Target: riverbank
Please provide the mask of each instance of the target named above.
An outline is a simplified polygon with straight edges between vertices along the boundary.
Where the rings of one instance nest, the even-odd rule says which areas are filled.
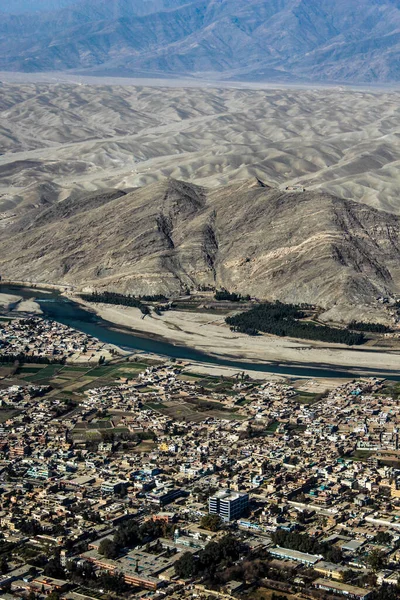
[[[34,293],[33,289],[24,288],[23,295],[0,292],[0,315],[17,318],[27,316],[43,316],[43,311],[35,296],[29,297],[30,293]],[[126,351],[115,345],[107,343],[103,344],[99,352],[93,354],[90,358],[85,354],[78,352],[68,358],[68,363],[84,364],[89,363],[97,364],[100,358],[103,357],[108,361],[115,359],[115,357],[120,357],[129,356],[131,352]],[[40,289],[40,295],[51,293]],[[29,295],[25,294],[29,290]]]
[[[37,315],[43,314],[39,304],[36,302],[34,297],[26,299],[25,300],[22,296],[7,294],[0,293],[0,308],[6,313],[27,313]]]
[[[217,317],[212,313],[177,312],[172,311],[158,319],[158,325],[166,329],[155,331],[151,324],[157,323],[156,314],[143,320],[140,312],[133,309],[104,305],[105,309],[123,312],[117,320],[114,315],[106,313],[106,319],[101,318],[99,312],[101,307],[83,302],[69,291],[62,294],[58,291],[50,292],[39,287],[34,289],[13,285],[0,284],[0,293],[20,296],[27,300],[34,296],[42,311],[44,318],[58,322],[85,333],[125,353],[159,357],[216,367],[228,367],[236,372],[261,372],[291,378],[336,379],[373,376],[400,381],[400,373],[397,364],[393,367],[393,360],[384,369],[381,363],[375,367],[372,361],[365,367],[356,363],[357,354],[352,358],[352,350],[347,347],[324,348],[332,352],[343,350],[350,355],[345,367],[336,363],[335,353],[329,363],[322,362],[318,353],[324,344],[317,345],[296,340],[266,336],[252,338],[231,333],[223,321],[223,316]],[[269,340],[270,350],[268,354],[262,350],[253,360],[254,352],[246,354],[249,358],[243,358],[240,338],[252,346],[251,351],[264,340]],[[190,318],[193,322],[191,327],[201,331],[202,340],[197,345],[195,337],[183,323]],[[209,337],[205,327],[210,323],[217,327],[220,338],[216,341]],[[291,346],[294,353],[294,360],[274,351],[283,347]],[[134,312],[135,323],[129,322],[126,310]],[[373,348],[358,348],[357,353],[372,353]],[[305,352],[313,347],[312,362]],[[196,323],[197,315],[206,321],[200,324]],[[377,352],[385,355],[386,347]],[[171,319],[178,318],[177,322],[171,324]],[[298,356],[297,351],[301,352],[304,356]],[[176,339],[178,333],[182,338]]]
[[[159,339],[174,344],[192,348],[209,355],[230,360],[244,360],[253,364],[269,362],[273,364],[288,363],[299,367],[311,365],[324,368],[339,367],[353,371],[400,371],[400,350],[389,350],[377,347],[372,348],[364,347],[351,348],[341,345],[318,343],[264,335],[253,337],[231,331],[226,325],[222,315],[180,311],[167,311],[160,316],[153,313],[144,318],[139,309],[105,304],[94,304],[84,301],[80,297],[70,296],[72,300],[84,306],[106,321],[130,330],[142,336]]]

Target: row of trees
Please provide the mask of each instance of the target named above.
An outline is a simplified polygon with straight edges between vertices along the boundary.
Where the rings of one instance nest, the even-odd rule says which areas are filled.
[[[317,325],[313,323],[301,321],[305,315],[303,311],[297,305],[285,304],[278,301],[274,303],[268,302],[258,305],[250,310],[233,316],[227,317],[226,321],[232,330],[251,335],[257,335],[260,331],[282,337],[286,336],[337,343],[341,343],[349,345],[359,345],[365,342],[365,336],[361,333],[357,333],[347,330],[337,329],[330,327]]]
[[[168,302],[168,298],[164,295],[160,294],[155,294],[153,295],[146,295],[140,296],[140,299],[147,302]]]
[[[57,364],[64,365],[66,362],[66,357],[56,357],[52,358],[45,356],[34,356],[25,354],[21,352],[22,353],[16,354],[6,354],[0,355],[0,364],[12,364],[16,363],[23,364],[28,364],[32,363],[37,364]]]
[[[90,294],[81,294],[81,298],[86,301],[94,303],[101,303],[139,308],[144,315],[149,314],[150,310],[142,301],[134,296],[130,295],[126,295],[118,293],[104,291],[106,292],[94,292]]]
[[[390,332],[391,328],[385,325],[378,323],[369,323],[353,321],[349,323],[348,328],[350,330],[365,332],[384,333]]]
[[[377,590],[373,591],[370,597],[370,600],[398,600],[400,596],[400,589],[398,585],[384,584]]]
[[[324,556],[325,559],[331,562],[340,563],[343,559],[341,550],[337,546],[322,543],[310,535],[304,533],[290,532],[279,529],[271,535],[273,543],[278,546],[306,553]]]

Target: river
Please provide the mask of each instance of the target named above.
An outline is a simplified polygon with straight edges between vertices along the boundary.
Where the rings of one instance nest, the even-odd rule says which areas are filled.
[[[300,366],[288,363],[253,363],[238,361],[233,361],[209,355],[186,346],[181,346],[158,340],[140,336],[128,330],[122,330],[111,323],[106,321],[55,291],[44,290],[37,288],[31,289],[18,286],[0,285],[0,293],[16,295],[26,299],[34,297],[40,306],[44,317],[64,324],[93,336],[104,342],[118,346],[126,350],[139,351],[156,354],[166,357],[229,367],[242,371],[244,370],[278,374],[288,377],[338,378],[356,377],[360,375],[355,365],[353,373],[341,367],[333,368],[319,367],[315,365],[308,365]],[[400,382],[400,373],[371,369],[367,372],[372,376],[380,376]]]

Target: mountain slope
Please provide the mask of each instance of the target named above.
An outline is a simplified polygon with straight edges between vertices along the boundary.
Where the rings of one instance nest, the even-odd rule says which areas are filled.
[[[165,180],[114,198],[111,193],[91,197],[86,201],[65,200],[54,207],[36,210],[2,234],[0,242],[0,272],[5,278],[71,284],[80,289],[103,289],[142,294],[164,293],[172,296],[188,288],[193,290],[205,285],[232,290],[262,298],[296,302],[315,303],[328,309],[334,306],[367,305],[374,302],[378,296],[400,293],[400,218],[363,205],[318,192],[286,193],[266,186],[257,180],[244,181],[212,190],[173,180]]]
[[[398,0],[361,0],[357,2],[322,0],[202,0],[82,0],[70,6],[68,1],[55,0],[44,3],[55,10],[36,11],[39,3],[32,1],[29,15],[21,12],[21,4],[14,0],[14,14],[4,14],[0,24],[0,70],[37,71],[74,69],[89,73],[135,75],[143,74],[200,75],[261,80],[398,81],[400,77],[398,57],[400,46],[400,9]],[[7,12],[13,13],[12,2]]]

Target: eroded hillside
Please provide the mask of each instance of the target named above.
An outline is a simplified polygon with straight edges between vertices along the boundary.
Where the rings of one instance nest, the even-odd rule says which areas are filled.
[[[123,194],[110,191],[106,194],[91,195],[78,201],[72,197],[52,206],[31,211],[2,233],[0,244],[0,273],[12,279],[71,284],[78,289],[103,289],[142,294],[164,293],[170,296],[207,286],[227,289],[263,299],[279,299],[284,301],[314,303],[328,309],[336,306],[367,305],[376,301],[377,296],[397,294],[400,290],[400,220],[397,216],[321,192],[288,193],[268,186],[256,179],[235,182],[230,185],[211,189],[169,179]]]

